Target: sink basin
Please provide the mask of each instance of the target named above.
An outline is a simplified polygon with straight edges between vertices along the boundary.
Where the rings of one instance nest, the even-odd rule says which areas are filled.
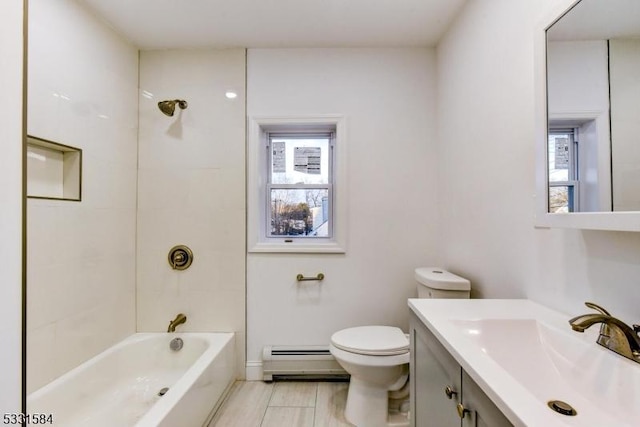
[[[595,344],[595,339],[587,341],[567,327],[567,331],[562,331],[534,319],[482,319],[478,320],[452,320],[453,324],[484,353],[491,358],[542,402],[557,399],[568,403],[579,413],[597,409],[623,421],[637,420],[640,426],[640,365]]]
[[[528,300],[443,300],[409,299],[410,308],[515,426],[640,427],[640,365],[596,344],[599,324],[582,333],[572,331],[568,321],[573,315],[562,313]],[[563,415],[550,408],[548,402],[556,400],[566,402],[578,413],[574,416]]]

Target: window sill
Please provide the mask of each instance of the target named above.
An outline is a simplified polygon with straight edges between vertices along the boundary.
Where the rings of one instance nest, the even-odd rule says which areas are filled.
[[[319,243],[294,242],[286,243],[259,242],[250,247],[248,251],[250,253],[336,253],[341,254],[347,252],[344,248],[336,242]]]

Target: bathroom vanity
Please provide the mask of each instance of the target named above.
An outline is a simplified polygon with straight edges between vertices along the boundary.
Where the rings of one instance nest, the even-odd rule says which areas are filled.
[[[580,313],[567,314],[558,312],[528,300],[438,300],[410,299],[411,319],[411,425],[415,427],[482,426],[498,427],[507,426],[557,427],[562,426],[637,426],[640,414],[637,398],[640,394],[640,365],[596,344],[599,327],[593,327],[582,333],[573,332],[567,320]]]
[[[411,426],[439,426],[443,427],[466,426],[485,426],[500,427],[513,425],[509,421],[437,339],[413,312],[411,318],[411,377],[419,380],[411,382]]]
[[[439,426],[443,427],[466,426],[485,426],[500,427],[513,425],[491,401],[481,389],[422,322],[415,313],[411,313],[411,378],[420,379],[411,383],[411,426]]]

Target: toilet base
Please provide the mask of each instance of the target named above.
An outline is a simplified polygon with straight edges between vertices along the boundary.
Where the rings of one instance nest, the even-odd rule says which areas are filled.
[[[409,417],[409,413],[405,413],[399,412],[395,413],[391,412],[393,413],[389,413],[387,422],[386,427],[409,427],[410,423]]]
[[[345,416],[348,421],[358,427],[404,427],[409,425],[408,413],[399,412],[389,413],[389,399],[388,390],[382,389],[378,386],[372,385],[352,376],[349,387],[345,412]]]

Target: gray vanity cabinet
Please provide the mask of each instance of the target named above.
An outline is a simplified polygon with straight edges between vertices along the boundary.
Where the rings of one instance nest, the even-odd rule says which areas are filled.
[[[486,395],[482,390],[468,375],[465,371],[461,369],[462,379],[462,398],[463,407],[469,411],[462,420],[462,427],[513,427],[513,425]]]
[[[415,314],[411,313],[411,365],[411,427],[512,427],[512,425],[500,411],[418,318]]]

